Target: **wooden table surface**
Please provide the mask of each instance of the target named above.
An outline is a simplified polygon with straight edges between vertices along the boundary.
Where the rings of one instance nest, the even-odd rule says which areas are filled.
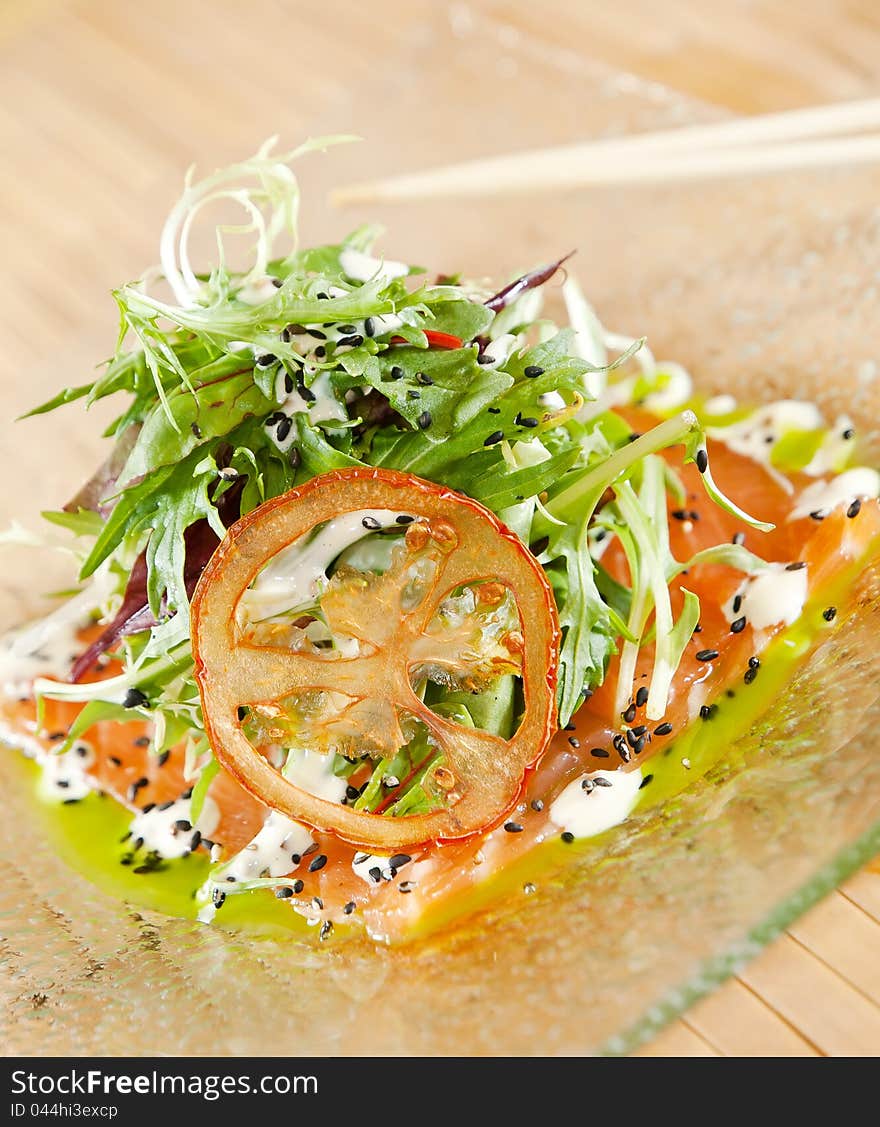
[[[0,202],[3,214],[4,271],[0,280],[3,344],[0,407],[5,415],[24,409],[61,380],[41,342],[48,270],[68,270],[82,279],[50,307],[55,330],[61,321],[69,341],[63,371],[84,371],[105,355],[113,330],[110,304],[94,298],[153,258],[148,243],[181,171],[196,156],[214,165],[240,153],[241,137],[262,138],[263,125],[253,126],[281,90],[297,89],[297,102],[286,109],[299,125],[317,113],[308,71],[332,50],[333,66],[322,92],[324,102],[382,61],[382,43],[421,42],[437,19],[448,19],[463,33],[477,20],[494,28],[501,42],[527,42],[533,51],[565,50],[711,106],[748,113],[876,94],[880,88],[880,7],[872,0],[721,0],[715,2],[626,0],[454,3],[441,15],[424,3],[311,3],[156,0],[147,5],[105,0],[6,0],[0,7]],[[675,1022],[642,1052],[655,1055],[880,1055],[880,869],[868,867],[805,916],[738,976]],[[20,483],[4,501],[4,517],[52,505],[67,488],[67,469],[51,462],[44,446],[21,452]],[[20,617],[25,595],[0,577],[0,618]],[[63,155],[64,186],[46,178],[47,152]],[[96,435],[82,437],[82,463],[92,461]],[[402,92],[403,97],[438,96],[427,88]],[[297,86],[287,68],[301,68],[304,78]],[[50,448],[53,433],[54,420],[43,433]]]

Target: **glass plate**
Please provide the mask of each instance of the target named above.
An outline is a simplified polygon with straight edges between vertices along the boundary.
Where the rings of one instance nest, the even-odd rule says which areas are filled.
[[[620,189],[374,208],[339,216],[322,204],[331,184],[472,156],[711,118],[718,112],[587,61],[589,44],[554,46],[552,33],[530,36],[461,7],[448,16],[416,3],[404,26],[391,29],[355,15],[333,72],[303,74],[283,53],[296,32],[309,49],[331,49],[335,31],[317,19],[259,43],[260,97],[243,84],[188,106],[159,80],[119,110],[131,124],[124,166],[110,158],[99,137],[116,122],[100,96],[100,71],[123,57],[59,20],[42,35],[30,69],[48,95],[21,99],[21,112],[39,138],[44,174],[33,192],[55,208],[29,214],[40,260],[20,252],[17,301],[0,305],[7,340],[0,444],[21,478],[0,499],[3,523],[61,503],[98,457],[98,422],[69,413],[16,427],[4,421],[56,390],[59,379],[82,382],[113,341],[109,287],[153,260],[161,217],[191,156],[204,167],[240,155],[277,129],[288,139],[342,130],[360,133],[369,143],[303,164],[304,239],[319,241],[369,218],[387,223],[386,252],[446,270],[499,277],[578,247],[572,265],[608,326],[648,337],[656,354],[685,362],[701,387],[759,400],[789,393],[817,399],[831,416],[844,408],[856,419],[873,458],[878,453],[874,314],[879,233],[874,179],[867,173],[827,171],[728,184]],[[880,580],[876,569],[864,578],[855,603],[771,709],[710,773],[662,809],[636,817],[614,835],[599,868],[588,850],[532,896],[508,895],[468,920],[402,949],[247,937],[163,917],[115,900],[85,880],[47,840],[29,800],[27,777],[8,755],[0,755],[6,803],[0,826],[4,1051],[11,1054],[576,1054],[629,1051],[747,959],[804,909],[880,848],[880,758],[878,752]],[[191,28],[101,6],[101,34],[197,81],[232,65],[242,47],[230,20]],[[23,555],[5,557],[0,626],[36,610],[36,592],[59,584],[62,571]],[[36,302],[43,331],[38,337],[17,331]],[[157,137],[146,125],[148,98],[151,120],[165,114],[167,133]],[[69,149],[70,131],[91,149],[83,163]],[[32,155],[20,147],[13,161],[24,182]],[[72,121],[55,123],[55,109],[69,101]],[[69,36],[85,36],[84,52],[69,51]],[[125,231],[112,207],[127,199]],[[70,261],[82,263],[73,286]]]

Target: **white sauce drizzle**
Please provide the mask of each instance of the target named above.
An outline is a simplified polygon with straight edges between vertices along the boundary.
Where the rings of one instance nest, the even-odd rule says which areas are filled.
[[[339,260],[343,273],[353,280],[367,282],[377,279],[387,281],[408,275],[410,269],[406,264],[392,260],[383,260],[349,247],[340,252]]]
[[[360,510],[341,514],[330,521],[306,543],[296,542],[276,555],[258,576],[252,587],[242,595],[237,613],[246,621],[256,621],[314,603],[327,583],[326,570],[342,552],[378,529],[364,527],[363,520],[375,522],[380,529],[396,526],[398,517],[407,515],[389,510]]]
[[[84,799],[96,786],[87,773],[89,766],[94,763],[95,755],[92,745],[79,739],[69,750],[61,754],[56,754],[41,748],[41,753],[37,758],[42,772],[38,787],[39,795],[46,800],[60,802]]]
[[[733,413],[737,408],[737,399],[732,395],[725,393],[711,397],[707,400],[704,405],[705,412],[709,415],[720,416]]]
[[[329,373],[323,372],[316,376],[309,389],[315,398],[312,402],[304,398],[296,386],[288,395],[284,385],[285,373],[282,369],[276,380],[276,397],[280,402],[279,410],[289,416],[296,413],[306,413],[312,423],[331,421],[347,421],[348,416],[344,406],[333,394]],[[286,441],[275,441],[280,449],[287,449],[293,440],[292,432]]]
[[[290,750],[283,773],[294,785],[315,796],[333,802],[340,803],[344,797],[347,784],[344,778],[335,776],[332,771],[333,756],[304,748]]]
[[[506,333],[491,341],[483,351],[481,359],[481,367],[495,368],[507,361],[517,341],[514,335]],[[489,356],[489,362],[484,361]]]
[[[298,863],[293,856],[300,858],[313,842],[311,831],[305,826],[273,810],[268,815],[262,827],[250,842],[239,851],[214,877],[215,882],[222,882],[231,877],[240,882],[253,880],[263,876],[278,877],[288,875]]]
[[[390,867],[390,856],[375,855],[357,852],[352,862],[352,869],[355,875],[371,886],[379,883],[383,880],[392,880],[394,875]],[[370,871],[379,869],[379,881],[375,880]]]
[[[808,588],[808,570],[807,566],[789,571],[785,564],[775,563],[764,570],[746,579],[732,598],[725,603],[723,609],[728,621],[733,621],[743,615],[754,630],[761,630],[779,623],[790,625],[801,615],[806,600]],[[739,609],[734,610],[734,602]]]
[[[588,838],[601,833],[623,822],[628,816],[636,804],[642,777],[641,769],[626,772],[621,770],[609,771],[602,770],[583,774],[568,784],[548,809],[550,818],[562,831],[571,833],[577,838]],[[606,780],[610,786],[595,785],[596,778]],[[585,779],[595,783],[590,791],[584,788]]]
[[[94,578],[86,588],[41,619],[11,631],[0,639],[0,690],[11,698],[30,695],[32,682],[38,676],[46,676],[59,680],[66,680],[73,659],[81,649],[77,635],[91,620],[92,614],[109,596],[117,584],[115,578],[106,570]]]
[[[880,473],[870,467],[856,467],[826,481],[817,481],[802,491],[794,508],[788,516],[788,520],[800,519],[814,512],[822,516],[826,516],[840,505],[849,505],[855,499],[877,498],[880,494]]]
[[[179,798],[168,806],[163,803],[135,816],[130,823],[131,839],[142,839],[142,849],[156,853],[164,859],[173,859],[183,857],[192,851],[195,831],[210,839],[219,822],[220,812],[214,800],[207,796],[195,826],[191,820],[191,798]],[[184,822],[190,825],[189,831],[176,824]]]

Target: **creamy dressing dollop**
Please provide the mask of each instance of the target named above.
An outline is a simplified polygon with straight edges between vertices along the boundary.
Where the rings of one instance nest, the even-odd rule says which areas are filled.
[[[595,836],[623,822],[635,807],[643,774],[638,767],[630,771],[619,770],[609,771],[601,770],[580,775],[565,787],[549,808],[550,819],[564,832],[572,833],[576,839]]]

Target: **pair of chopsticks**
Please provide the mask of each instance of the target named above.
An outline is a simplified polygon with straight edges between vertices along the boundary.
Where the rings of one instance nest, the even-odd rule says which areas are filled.
[[[880,98],[827,105],[702,125],[533,150],[450,165],[381,180],[357,183],[337,190],[332,199],[338,205],[368,202],[446,197],[473,197],[535,192],[584,186],[685,181],[796,169],[846,166],[880,161],[880,134],[864,132],[880,128]]]

